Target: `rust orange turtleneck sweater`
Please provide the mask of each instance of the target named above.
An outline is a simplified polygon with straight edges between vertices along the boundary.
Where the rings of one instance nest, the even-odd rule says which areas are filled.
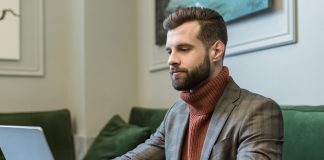
[[[224,90],[229,78],[229,72],[227,67],[223,67],[222,71],[213,79],[200,86],[196,89],[192,90],[191,92],[183,91],[180,93],[180,97],[188,104],[189,110],[189,121],[187,129],[185,138],[183,142],[182,153],[182,160],[199,160],[203,146],[203,145],[208,127],[211,117],[212,113],[217,102]]]

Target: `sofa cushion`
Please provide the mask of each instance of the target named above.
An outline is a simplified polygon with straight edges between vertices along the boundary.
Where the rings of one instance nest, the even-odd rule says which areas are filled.
[[[85,160],[111,159],[121,155],[134,148],[139,144],[145,141],[149,137],[150,133],[150,129],[146,127],[141,127],[133,125],[128,124],[124,121],[123,121],[119,115],[115,115],[104,127],[94,141],[87,153],[84,159]]]
[[[129,124],[132,124],[144,127],[148,127],[151,129],[151,133],[155,132],[155,131],[159,126],[163,120],[166,113],[168,109],[161,109],[137,107],[135,106],[136,107],[132,107],[130,115]]]
[[[71,119],[69,110],[65,109],[60,110],[51,111],[35,112],[31,112],[9,113],[0,113],[0,125],[11,125],[34,126],[40,126],[43,130],[48,143],[51,150],[55,159],[62,160],[75,160],[74,149],[73,134],[71,124]]]
[[[283,159],[288,160],[294,160],[317,159],[324,159],[323,149],[324,147],[324,106],[282,106],[283,115],[284,123],[284,140],[283,155]]]

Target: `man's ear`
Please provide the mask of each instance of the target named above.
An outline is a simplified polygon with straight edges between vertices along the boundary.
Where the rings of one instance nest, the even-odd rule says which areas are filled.
[[[219,40],[217,41],[211,46],[209,50],[210,54],[210,60],[213,62],[217,62],[221,60],[222,60],[223,54],[224,56],[225,47],[224,43],[221,41]]]

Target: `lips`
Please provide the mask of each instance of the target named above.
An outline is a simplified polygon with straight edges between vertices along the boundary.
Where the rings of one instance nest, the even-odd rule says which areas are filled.
[[[171,75],[176,74],[181,72],[179,70],[171,69],[170,72]]]
[[[174,72],[171,74],[175,77],[179,77],[181,73],[182,72]]]
[[[171,75],[175,78],[179,77],[181,74],[187,72],[184,70],[171,68],[170,71],[170,75]]]

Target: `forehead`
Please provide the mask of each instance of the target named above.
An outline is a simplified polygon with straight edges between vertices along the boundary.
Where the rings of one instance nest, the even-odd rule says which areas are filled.
[[[199,23],[196,21],[190,21],[192,22],[187,22],[179,26],[178,27],[168,31],[167,34],[167,38],[166,45],[167,47],[171,47],[171,46],[183,43],[193,44],[194,43],[198,43],[201,41],[197,38],[198,32],[199,34],[200,27]]]

